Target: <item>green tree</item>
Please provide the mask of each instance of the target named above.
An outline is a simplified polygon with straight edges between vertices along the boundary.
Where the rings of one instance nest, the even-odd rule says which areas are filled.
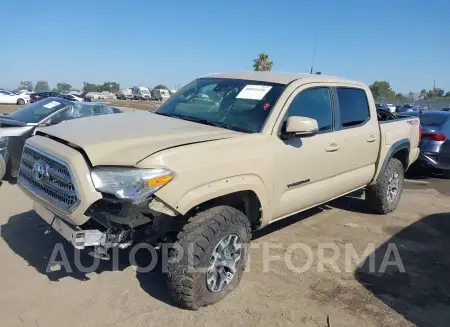
[[[397,100],[405,100],[407,99],[406,96],[401,93],[397,93],[395,96]]]
[[[257,58],[253,60],[253,67],[254,71],[271,71],[273,67],[274,63],[273,62],[266,53],[260,53]]]
[[[47,81],[41,80],[37,82],[35,86],[35,92],[48,92],[50,89]]]
[[[420,97],[421,99],[425,99],[427,93],[426,89],[422,89],[420,93]]]
[[[410,101],[414,101],[415,95],[413,92],[409,92],[408,94],[408,98]]]
[[[120,84],[116,82],[106,81],[108,82],[104,82],[103,85],[99,86],[99,92],[106,91],[113,93],[114,93],[120,90]]]
[[[33,83],[30,81],[21,81],[19,87],[16,89],[21,90],[25,90],[32,91],[33,89]]]
[[[432,93],[433,91],[433,97],[443,97],[444,95],[444,90],[443,90],[439,88],[433,88]]]
[[[95,84],[91,83],[85,82],[83,84],[83,92],[98,92],[99,90],[99,86]]]
[[[397,95],[396,94],[392,89],[389,82],[385,81],[376,81],[371,85],[369,87],[375,99],[380,99],[393,98]]]
[[[68,93],[72,88],[72,86],[70,84],[62,82],[59,83],[58,82],[56,86],[57,92],[62,93]]]
[[[164,89],[169,90],[169,89],[166,85],[160,84],[157,85],[153,88],[156,89]]]
[[[449,91],[445,94],[445,98],[446,97],[450,98],[450,91]]]

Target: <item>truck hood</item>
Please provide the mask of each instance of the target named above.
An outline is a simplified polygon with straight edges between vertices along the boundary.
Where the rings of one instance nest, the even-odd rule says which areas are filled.
[[[117,115],[110,115],[91,117],[63,122],[50,127],[44,128],[36,134],[47,135],[53,139],[66,141],[84,150],[93,166],[106,165],[112,165],[135,166],[138,162],[155,153],[162,150],[183,145],[234,137],[241,135],[243,133],[159,115],[147,112],[134,112]]]

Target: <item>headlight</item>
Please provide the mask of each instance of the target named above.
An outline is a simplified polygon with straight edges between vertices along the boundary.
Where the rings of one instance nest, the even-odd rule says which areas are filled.
[[[173,177],[173,172],[166,169],[144,169],[105,167],[94,168],[91,174],[95,189],[101,192],[112,194],[121,199],[125,199],[134,201],[138,201],[144,199],[155,192],[170,181]]]

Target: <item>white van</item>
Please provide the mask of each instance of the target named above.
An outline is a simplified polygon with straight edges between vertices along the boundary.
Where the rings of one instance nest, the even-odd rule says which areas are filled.
[[[149,100],[151,99],[150,90],[146,87],[134,86],[132,91],[133,97],[133,99],[138,100]]]
[[[169,92],[169,90],[165,89],[154,89],[153,92],[153,99],[156,100],[164,102],[165,101],[171,96]]]

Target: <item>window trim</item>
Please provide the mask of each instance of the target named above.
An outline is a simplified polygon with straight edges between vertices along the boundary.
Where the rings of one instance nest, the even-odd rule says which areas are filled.
[[[277,129],[277,136],[281,139],[281,133],[283,126],[287,120],[289,109],[291,105],[298,95],[305,91],[320,88],[324,88],[328,89],[329,94],[330,98],[331,122],[331,129],[324,131],[318,131],[315,135],[331,133],[336,131],[335,126],[335,102],[332,90],[332,87],[325,85],[316,85],[311,87],[301,89],[299,92],[294,91],[291,96],[293,97],[291,102],[288,99],[289,104],[285,103],[286,109],[281,120]]]
[[[372,118],[369,101],[366,90],[364,88],[353,86],[334,86],[336,98],[335,97],[336,105],[336,110],[339,114],[339,121],[336,122],[337,127],[338,125],[339,130],[345,130],[364,126],[365,125],[369,122],[370,122]],[[347,126],[349,127],[343,127],[342,124],[342,118],[340,105],[338,95],[338,91],[337,93],[338,88],[343,89],[343,88],[348,89],[353,89],[362,91],[365,95],[368,111],[368,118],[363,122],[357,125]]]

